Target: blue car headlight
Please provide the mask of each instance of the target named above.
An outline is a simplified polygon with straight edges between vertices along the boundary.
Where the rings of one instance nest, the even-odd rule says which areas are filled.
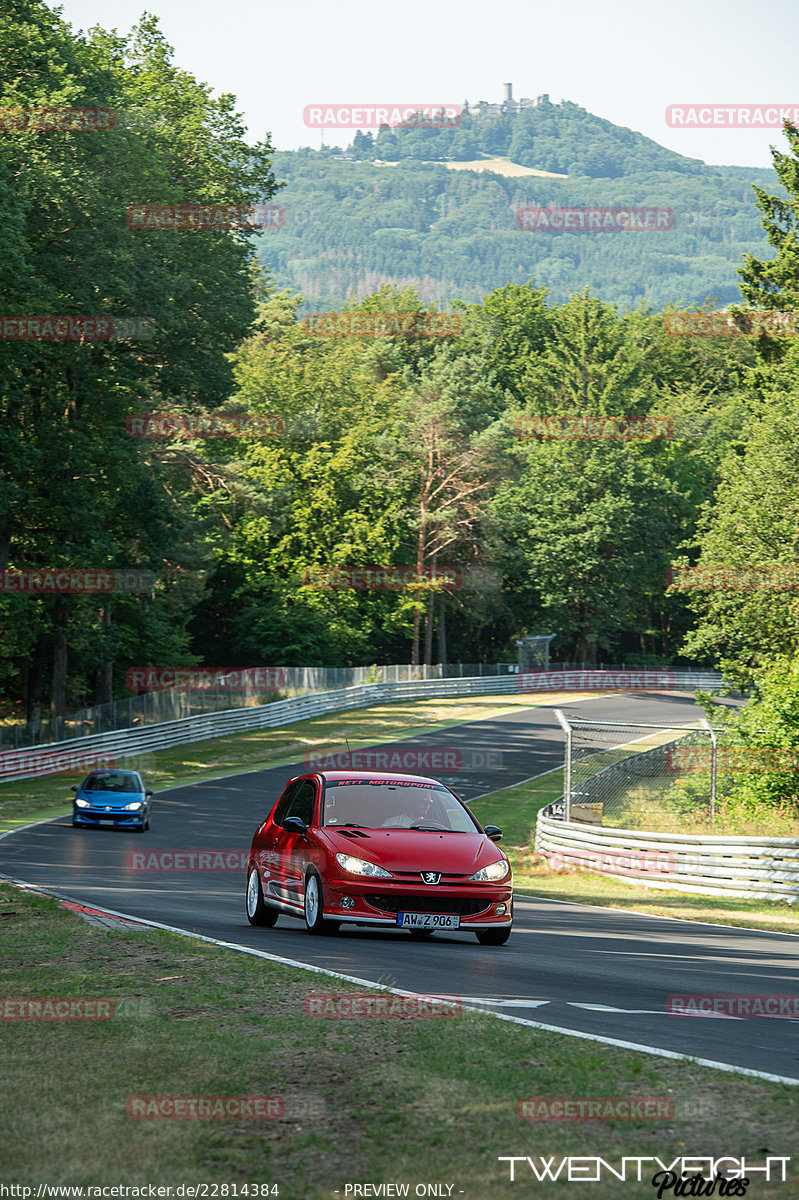
[[[142,808],[142,804],[141,801],[136,801],[130,803],[125,806],[126,810],[137,810]]]
[[[86,800],[82,798],[78,797],[75,800],[76,807],[85,808],[91,807],[90,803]]]

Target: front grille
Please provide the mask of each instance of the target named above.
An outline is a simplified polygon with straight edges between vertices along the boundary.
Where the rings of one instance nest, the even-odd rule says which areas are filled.
[[[490,909],[490,901],[478,898],[472,899],[441,896],[430,893],[425,895],[369,894],[364,895],[365,902],[377,909],[391,913],[406,912],[441,913],[453,913],[462,916],[473,916]]]

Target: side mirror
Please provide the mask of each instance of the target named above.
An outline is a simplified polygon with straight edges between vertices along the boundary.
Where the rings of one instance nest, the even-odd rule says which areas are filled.
[[[288,832],[293,832],[304,836],[307,832],[309,827],[301,818],[294,816],[288,816],[283,822],[283,828]]]
[[[502,833],[499,827],[492,825],[487,825],[484,829],[486,836],[495,843],[502,840]]]
[[[77,793],[79,789],[77,785],[72,785],[71,790],[73,793]]]
[[[150,797],[151,797],[155,794],[151,791],[149,790],[145,792],[145,798]]]

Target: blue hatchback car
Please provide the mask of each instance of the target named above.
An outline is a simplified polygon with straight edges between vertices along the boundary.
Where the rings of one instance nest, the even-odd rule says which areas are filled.
[[[152,791],[146,790],[138,772],[108,770],[91,772],[79,787],[73,786],[74,795],[72,826],[87,826],[109,825],[131,828],[141,832],[149,828]]]

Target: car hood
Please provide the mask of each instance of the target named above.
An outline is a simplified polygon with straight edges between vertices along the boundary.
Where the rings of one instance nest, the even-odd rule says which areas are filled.
[[[94,790],[88,791],[80,790],[75,797],[87,800],[94,807],[99,807],[115,809],[124,809],[127,805],[136,801],[142,802],[144,798],[143,793],[139,792],[132,793],[130,792],[122,793],[114,791],[98,791]]]
[[[393,871],[435,871],[447,874],[469,875],[504,856],[492,841],[483,833],[439,833],[408,830],[335,830],[328,826],[318,832],[334,853],[341,852],[354,855]]]

